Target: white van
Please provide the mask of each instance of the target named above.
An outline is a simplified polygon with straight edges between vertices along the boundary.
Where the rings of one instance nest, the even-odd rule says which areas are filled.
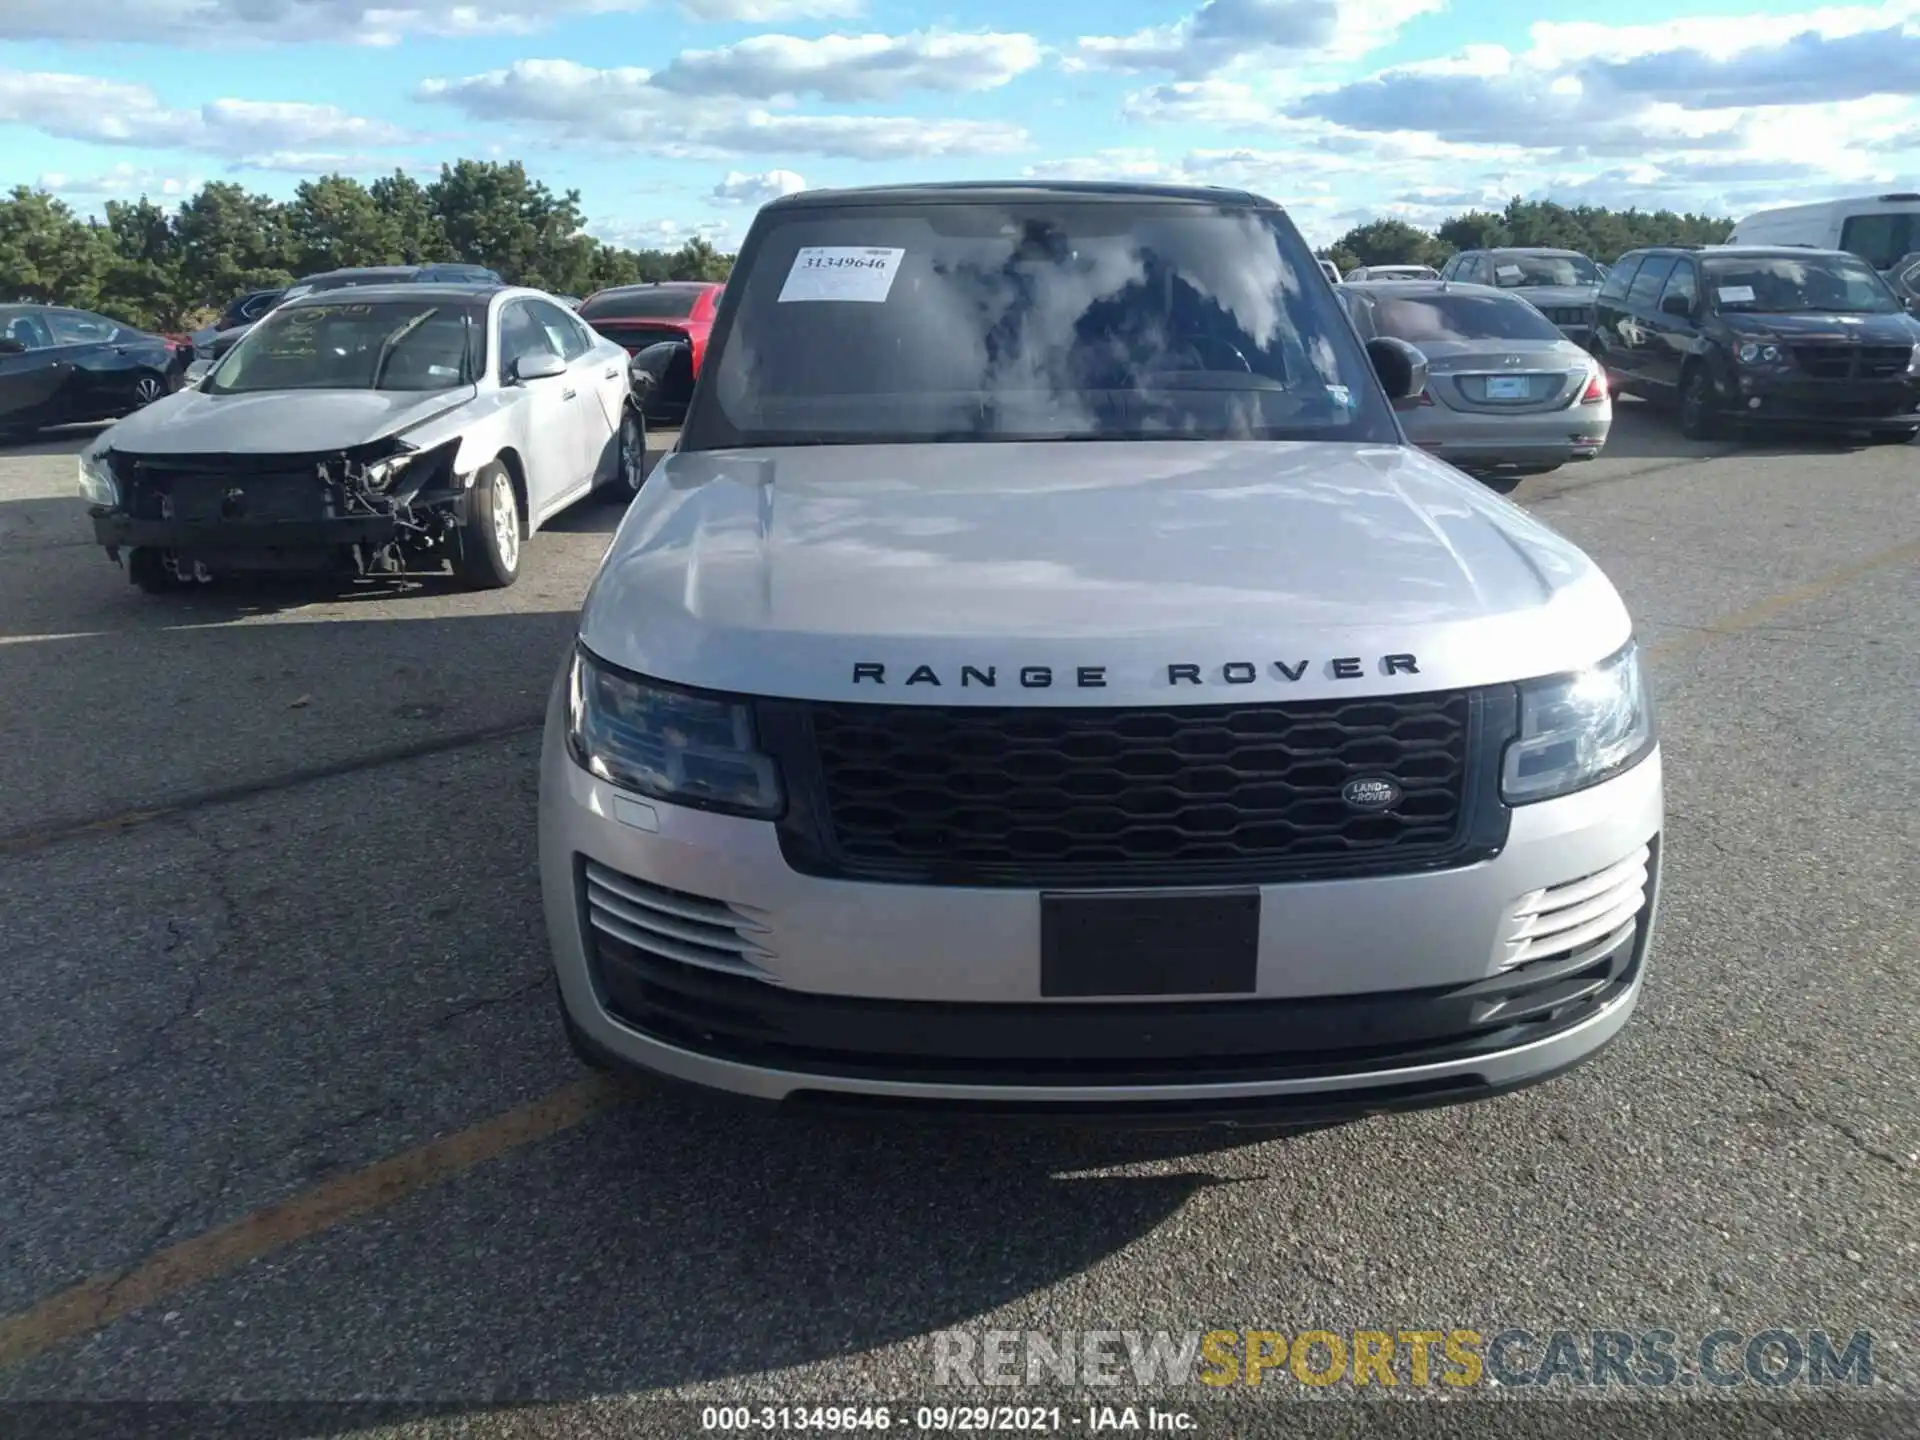
[[[1738,222],[1726,243],[1742,245],[1791,245],[1852,252],[1886,273],[1903,257],[1920,250],[1920,193],[1901,192],[1778,208],[1756,213]]]

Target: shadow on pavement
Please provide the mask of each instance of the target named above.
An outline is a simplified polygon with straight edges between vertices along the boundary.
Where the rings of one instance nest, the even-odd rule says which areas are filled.
[[[1735,454],[1778,456],[1799,454],[1837,455],[1876,447],[1866,436],[1817,427],[1774,425],[1747,427],[1735,425],[1715,441],[1691,441],[1680,433],[1677,419],[1670,406],[1633,396],[1615,396],[1614,421],[1601,457],[1606,460],[1661,459],[1706,459]],[[1576,474],[1582,467],[1569,465],[1555,476]]]

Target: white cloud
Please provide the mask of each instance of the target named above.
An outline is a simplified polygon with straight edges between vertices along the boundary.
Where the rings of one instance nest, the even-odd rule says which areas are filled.
[[[189,150],[224,156],[242,165],[255,153],[324,147],[376,148],[407,143],[415,137],[391,123],[354,116],[331,105],[221,99],[190,109],[171,109],[147,86],[63,73],[0,71],[0,121],[29,126],[53,137],[106,144]]]
[[[1355,60],[1391,41],[1408,22],[1443,8],[1447,0],[1207,0],[1196,11],[1175,23],[1142,29],[1126,36],[1082,36],[1067,68],[1169,73],[1180,79],[1200,79],[1224,70],[1268,63],[1283,55],[1292,63],[1316,60]]]
[[[676,250],[692,239],[700,238],[719,246],[731,229],[726,222],[708,220],[692,222],[670,220],[626,221],[616,220],[596,220],[588,225],[586,233],[606,243],[624,248],[642,250]]]
[[[1041,47],[1030,35],[928,31],[896,36],[881,34],[831,35],[812,40],[777,34],[761,35],[713,50],[683,52],[651,77],[651,84],[662,90],[691,95],[723,94],[763,100],[812,94],[830,101],[867,101],[893,98],[909,90],[960,92],[996,89],[1041,63]]]
[[[810,115],[763,107],[743,108],[736,99],[672,93],[654,84],[651,72],[640,68],[596,69],[565,60],[523,60],[503,69],[456,79],[430,79],[419,88],[419,97],[452,105],[476,120],[532,123],[551,137],[583,144],[645,145],[660,157],[716,159],[743,154],[805,154],[874,160],[1010,153],[1028,146],[1024,128],[1000,121],[857,115]]]
[[[352,175],[375,171],[387,175],[396,169],[420,174],[437,175],[439,166],[429,163],[398,161],[393,157],[357,152],[289,150],[274,150],[249,154],[226,167],[229,172],[249,170],[279,171],[309,177],[335,174]]]
[[[793,171],[776,169],[757,174],[729,171],[711,192],[712,198],[720,203],[759,206],[779,197],[800,192],[807,188],[804,178]]]
[[[45,173],[38,178],[37,187],[63,197],[115,199],[135,199],[143,196],[156,201],[184,199],[198,191],[204,183],[203,177],[171,175],[123,162],[91,176],[78,176],[60,172]]]
[[[1835,7],[1796,14],[1696,17],[1658,26],[1611,27],[1591,22],[1535,25],[1526,50],[1479,46],[1445,60],[1403,66],[1295,98],[1286,109],[1367,132],[1420,130],[1461,143],[1490,143],[1515,136],[1536,137],[1535,148],[1570,155],[1637,157],[1661,153],[1712,151],[1761,153],[1767,114],[1798,106],[1810,119],[1861,102],[1883,103],[1902,114],[1920,87],[1920,0],[1892,0],[1881,7]],[[1857,132],[1838,136],[1824,123],[1820,132],[1844,152],[1862,142]]]
[[[786,23],[799,19],[857,18],[865,10],[861,0],[682,0],[681,9],[694,19],[715,22],[765,24]]]
[[[1164,159],[1152,148],[1124,147],[1099,151],[1089,156],[1059,158],[1027,166],[1023,173],[1027,179],[1070,181],[1129,181],[1156,183],[1188,183],[1190,178],[1177,163]]]
[[[409,37],[459,37],[531,34],[569,16],[642,9],[649,0],[418,0],[383,3],[375,0],[127,0],[0,0],[0,40],[139,42],[211,48],[263,43],[334,43],[392,46]],[[840,13],[836,10],[809,10],[801,0],[772,0],[773,5],[787,4],[789,15]],[[751,9],[755,0],[732,0],[739,9]],[[712,5],[724,12],[726,0]]]

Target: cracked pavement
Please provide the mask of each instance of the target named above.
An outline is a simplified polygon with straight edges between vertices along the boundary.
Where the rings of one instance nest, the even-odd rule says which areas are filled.
[[[1640,1012],[1600,1061],[1500,1102],[1269,1139],[1077,1135],[784,1121],[646,1084],[582,1120],[0,1369],[0,1397],[516,1399],[548,1407],[648,1392],[779,1401],[919,1398],[928,1391],[928,1331],[941,1328],[1605,1328],[1874,1330],[1879,1375],[1912,1394],[1920,1287],[1920,829],[1913,778],[1920,755],[1920,560],[1910,554],[1775,606],[1815,582],[1920,541],[1920,453],[1823,445],[1689,446],[1635,402],[1624,402],[1608,458],[1524,484],[1515,497],[1592,552],[1623,589],[1649,647],[1671,800],[1662,934]],[[538,708],[618,509],[588,505],[533,542],[522,584],[493,596],[421,589],[152,601],[86,546],[69,475],[79,438],[0,456],[0,835],[8,1004],[0,1009],[0,1304],[14,1316],[91,1277],[126,1277],[151,1255],[578,1082],[554,1014],[534,867],[535,733],[515,726]],[[220,787],[251,787],[239,798],[58,838],[58,826],[172,805]]]

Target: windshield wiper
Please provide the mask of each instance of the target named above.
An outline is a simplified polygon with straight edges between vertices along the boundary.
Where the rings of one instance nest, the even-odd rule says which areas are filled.
[[[429,319],[438,313],[438,306],[423,311],[409,320],[383,341],[377,355],[369,388],[378,390],[385,370],[399,344]]]

